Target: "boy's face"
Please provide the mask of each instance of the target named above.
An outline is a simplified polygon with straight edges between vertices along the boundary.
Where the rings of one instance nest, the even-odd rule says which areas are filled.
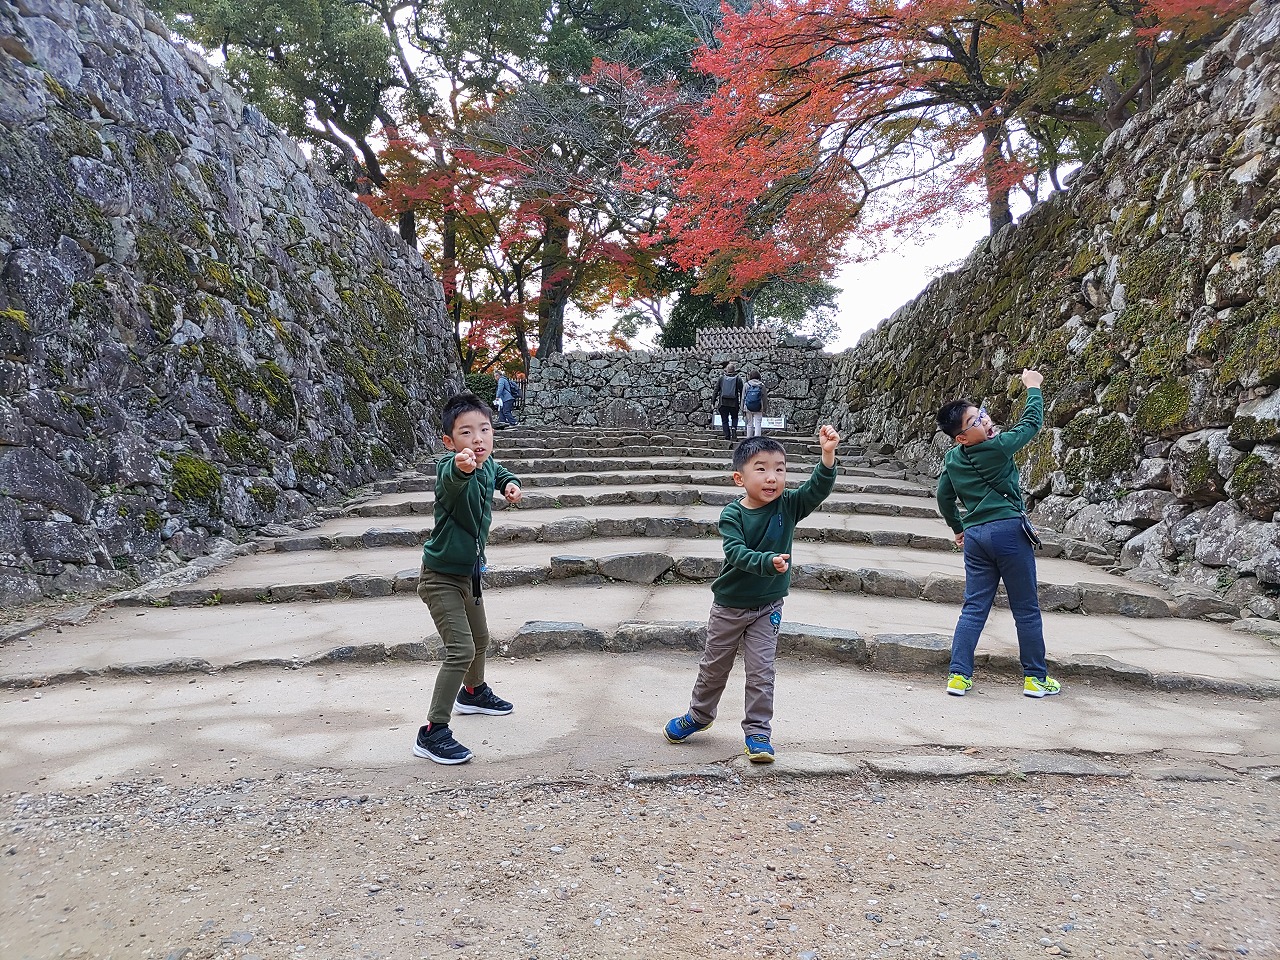
[[[735,484],[744,488],[746,494],[745,505],[749,508],[756,508],[766,505],[779,497],[785,489],[786,467],[786,459],[783,453],[765,451],[750,459],[743,467],[741,471],[735,471],[733,475]]]
[[[962,422],[962,432],[955,437],[956,443],[963,446],[973,446],[995,437],[998,431],[984,408],[970,406],[966,410]]]
[[[456,452],[469,447],[474,454],[478,465],[482,465],[492,452],[494,439],[492,422],[488,416],[480,411],[466,411],[455,417],[451,434],[446,434],[441,438],[447,450]]]

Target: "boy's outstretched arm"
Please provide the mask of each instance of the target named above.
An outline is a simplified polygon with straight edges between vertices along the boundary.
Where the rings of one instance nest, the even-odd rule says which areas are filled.
[[[1037,371],[1024,369],[1021,378],[1027,391],[1025,408],[1021,418],[1015,426],[994,438],[993,442],[1006,454],[1010,456],[1031,441],[1041,430],[1044,420],[1044,408],[1041,387],[1044,377]]]
[[[819,431],[819,440],[822,451],[821,461],[806,481],[794,494],[797,521],[815,510],[833,491],[836,478],[835,463],[835,452],[840,439],[839,434],[829,425],[823,425]]]

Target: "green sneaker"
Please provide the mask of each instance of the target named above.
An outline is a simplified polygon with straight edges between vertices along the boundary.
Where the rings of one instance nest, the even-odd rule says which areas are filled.
[[[1024,677],[1024,686],[1023,693],[1025,697],[1040,698],[1059,694],[1061,690],[1061,684],[1055,679],[1048,676],[1042,681],[1034,677]]]
[[[946,690],[949,695],[958,696],[963,696],[972,688],[973,684],[972,679],[959,674],[952,673],[949,677]]]

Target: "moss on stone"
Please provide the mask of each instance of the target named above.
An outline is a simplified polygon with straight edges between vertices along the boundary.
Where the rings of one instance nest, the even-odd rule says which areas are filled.
[[[261,509],[270,512],[275,510],[279,501],[279,491],[273,486],[254,484],[248,488],[247,493]]]
[[[49,111],[48,120],[54,134],[52,139],[64,156],[81,156],[102,160],[104,148],[103,141],[95,128],[69,111],[55,108]]]
[[[306,448],[301,446],[293,451],[290,458],[295,471],[299,476],[320,477],[323,472],[320,462],[314,454]]]
[[[1166,429],[1176,426],[1184,421],[1188,415],[1191,397],[1189,388],[1184,381],[1174,378],[1165,378],[1158,383],[1155,388],[1148,392],[1139,405],[1134,417],[1134,423],[1140,430],[1160,436]]]
[[[1250,453],[1237,465],[1231,476],[1231,487],[1235,496],[1248,496],[1263,483],[1269,479],[1270,469],[1267,461],[1255,453]]]
[[[1016,457],[1023,474],[1025,487],[1030,490],[1036,490],[1043,486],[1058,465],[1053,453],[1054,436],[1051,430],[1041,432],[1033,441],[1023,448]]]
[[[1268,418],[1258,418],[1251,416],[1237,416],[1228,429],[1228,441],[1235,447],[1247,447],[1270,440],[1280,434],[1280,421]]]
[[[382,435],[393,450],[402,454],[411,454],[417,445],[413,427],[404,407],[399,402],[386,402],[379,411],[379,418],[383,426]]]
[[[250,280],[246,280],[244,284],[245,295],[249,305],[255,308],[261,308],[266,307],[269,302],[269,296],[267,290],[260,284],[255,281]]]
[[[13,324],[24,332],[30,332],[31,328],[27,313],[23,311],[15,309],[4,309],[0,311],[0,321]]]
[[[270,460],[269,452],[263,443],[254,436],[244,431],[231,428],[222,430],[217,440],[218,444],[231,460],[248,465],[266,466]]]
[[[76,196],[69,207],[70,216],[66,231],[69,235],[83,238],[97,251],[109,257],[115,251],[115,236],[113,224],[100,209],[82,197]]]
[[[148,280],[162,281],[161,285],[172,287],[186,287],[191,279],[191,273],[182,249],[167,232],[151,225],[140,227],[137,236],[137,263]]]
[[[204,505],[211,509],[215,508],[219,498],[221,479],[216,467],[212,463],[190,454],[182,453],[175,457],[172,464],[172,494],[181,501],[191,505]]]
[[[1234,382],[1243,385],[1280,385],[1280,307],[1256,300],[1241,310],[1242,320],[1236,328],[1215,372],[1218,382],[1225,386]]]
[[[1117,415],[1096,419],[1088,415],[1078,415],[1064,429],[1062,435],[1064,443],[1070,450],[1064,465],[1070,479],[1077,482],[1084,480],[1102,481],[1133,467],[1136,456],[1136,444],[1124,419]]]
[[[225,296],[235,299],[244,295],[244,287],[239,277],[229,264],[210,258],[201,258],[198,269],[203,286],[211,287],[217,290]]]
[[[142,524],[145,530],[151,533],[159,531],[163,525],[163,519],[159,512],[153,509],[147,509],[142,519]]]
[[[1122,371],[1110,379],[1099,401],[1104,408],[1114,411],[1127,410],[1129,403],[1133,377],[1128,371]]]
[[[1193,453],[1187,465],[1186,477],[1191,489],[1198,489],[1207,486],[1214,471],[1207,444],[1202,444]]]
[[[144,283],[140,288],[138,302],[147,315],[156,338],[162,342],[170,338],[177,323],[176,302],[174,296],[166,288]]]

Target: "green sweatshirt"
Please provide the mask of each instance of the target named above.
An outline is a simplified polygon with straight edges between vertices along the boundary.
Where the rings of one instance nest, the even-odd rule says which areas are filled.
[[[470,575],[477,556],[483,556],[492,518],[492,495],[495,490],[504,490],[508,483],[520,483],[516,477],[490,457],[470,475],[455,468],[453,455],[438,461],[435,489],[434,525],[431,537],[424,546],[423,565],[435,572],[456,575]]]
[[[1027,390],[1025,411],[1016,426],[981,443],[966,448],[957,444],[946,453],[937,489],[937,503],[942,516],[956,534],[971,527],[1001,519],[1017,519],[1025,510],[1021,492],[1019,470],[1013,459],[1014,453],[1029,443],[1043,426],[1043,400],[1040,388],[1032,387]],[[957,508],[958,499],[966,511],[962,515]]]
[[[808,480],[796,490],[786,490],[777,500],[758,509],[747,509],[739,499],[725,506],[720,517],[719,528],[726,560],[721,573],[711,586],[716,603],[734,608],[754,608],[768,604],[787,595],[790,581],[790,565],[785,573],[778,573],[771,562],[776,554],[791,554],[794,529],[798,521],[813,512],[832,492],[837,474],[834,468],[819,463]]]

